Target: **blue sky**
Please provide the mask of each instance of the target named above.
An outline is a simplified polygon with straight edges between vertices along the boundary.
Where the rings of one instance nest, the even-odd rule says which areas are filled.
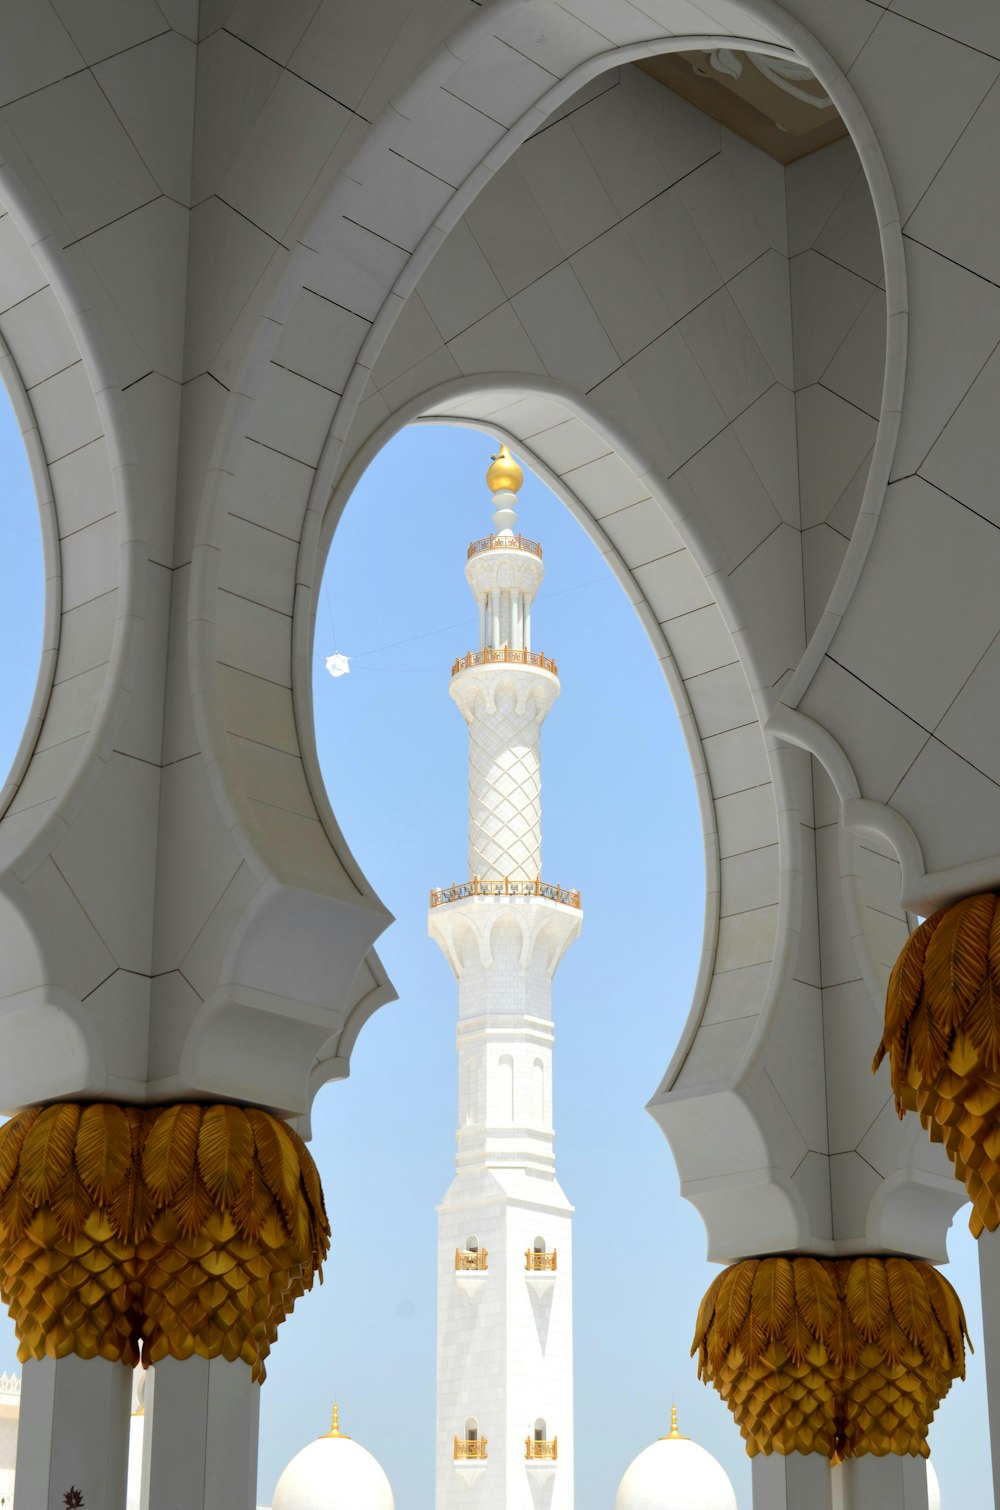
[[[260,1502],[266,1505],[287,1458],[327,1427],[332,1396],[340,1396],[343,1427],[377,1455],[392,1479],[398,1510],[430,1510],[433,1505],[435,1206],[449,1183],[454,1159],[456,987],[444,960],[426,935],[427,889],[465,876],[466,731],[446,691],[452,658],[474,645],[476,630],[463,571],[467,542],[491,527],[484,475],[492,445],[483,434],[438,426],[406,430],[380,454],[358,486],[335,537],[318,615],[314,688],[318,743],[332,804],[357,859],[397,919],[378,946],[401,999],[381,1009],[359,1038],[349,1081],[324,1089],[315,1108],[313,1150],[323,1176],[334,1236],[325,1285],[304,1299],[281,1331],[262,1396]],[[519,516],[524,531],[544,543],[547,575],[533,618],[533,644],[558,660],[563,691],[542,736],[545,876],[584,890],[585,926],[556,978],[555,1116],[559,1177],[575,1208],[576,1469],[578,1510],[610,1510],[617,1482],[632,1456],[668,1427],[670,1399],[678,1403],[682,1429],[720,1458],[734,1481],[741,1510],[750,1510],[750,1470],[736,1429],[716,1394],[699,1384],[688,1351],[698,1303],[711,1278],[700,1217],[681,1197],[669,1147],[643,1108],[665,1067],[687,1014],[701,939],[703,886],[700,831],[688,759],[665,684],[638,620],[593,545],[562,505],[529,473]],[[0,608],[0,768],[12,759],[32,694],[39,649],[43,582],[36,510],[23,449],[9,408],[0,403],[4,490]],[[943,1405],[931,1438],[946,1505],[985,1510],[991,1504],[982,1352]],[[952,1234],[949,1276],[965,1302],[974,1342],[981,1336],[976,1255],[962,1212]],[[333,650],[352,656],[350,675],[333,681],[322,666]],[[0,1368],[14,1364],[13,1328],[0,1321]]]

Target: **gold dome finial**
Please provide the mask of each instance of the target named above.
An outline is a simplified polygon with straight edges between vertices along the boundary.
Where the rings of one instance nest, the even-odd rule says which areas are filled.
[[[334,1438],[350,1440],[348,1436],[340,1431],[339,1426],[339,1403],[335,1401],[332,1408],[332,1414],[331,1427],[325,1438],[326,1439]]]
[[[676,1405],[672,1402],[671,1409],[671,1427],[669,1433],[660,1439],[662,1440],[689,1440],[679,1432]]]
[[[523,470],[505,445],[501,445],[498,454],[494,457],[486,475],[487,485],[492,493],[505,492],[517,493],[523,483],[524,477]]]

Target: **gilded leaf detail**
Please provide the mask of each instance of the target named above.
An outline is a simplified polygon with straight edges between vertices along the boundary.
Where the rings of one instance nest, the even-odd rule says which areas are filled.
[[[83,1183],[98,1204],[106,1204],[130,1167],[132,1160],[132,1138],[130,1125],[122,1108],[110,1103],[96,1103],[85,1108],[80,1118],[75,1151],[76,1167]]]
[[[250,1366],[254,1380],[263,1380],[265,1359],[283,1319],[313,1282],[328,1248],[329,1233],[318,1176],[305,1145],[274,1116],[233,1107],[185,1105],[158,1109],[68,1103],[20,1114],[0,1129],[0,1166],[8,1181],[0,1196],[0,1292],[16,1323],[19,1358],[97,1356],[132,1366],[171,1357],[240,1358]],[[269,1159],[288,1214],[280,1211],[256,1151],[254,1130]]]
[[[143,1173],[146,1185],[155,1203],[161,1206],[169,1201],[194,1166],[201,1120],[201,1108],[195,1105],[181,1104],[166,1108],[158,1114],[148,1134],[143,1152]]]
[[[73,1157],[75,1138],[81,1110],[74,1104],[57,1104],[43,1109],[28,1131],[22,1146],[19,1163],[19,1178],[28,1199],[37,1204],[45,1202],[66,1174]]]
[[[701,1308],[693,1351],[699,1353],[699,1376],[714,1385],[735,1415],[749,1452],[822,1453],[834,1461],[870,1452],[927,1454],[927,1427],[951,1382],[964,1371],[964,1320],[957,1297],[939,1272],[919,1261],[865,1257],[837,1261],[799,1255],[736,1263],[715,1280]],[[728,1323],[741,1312],[731,1299],[750,1283],[750,1305],[735,1337]],[[732,1276],[743,1270],[743,1286],[735,1286]],[[725,1296],[727,1316],[720,1319],[720,1304]]]

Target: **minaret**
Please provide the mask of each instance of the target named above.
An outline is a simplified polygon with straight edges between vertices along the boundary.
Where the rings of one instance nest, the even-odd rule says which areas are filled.
[[[479,608],[480,647],[454,662],[449,690],[469,726],[469,880],[431,892],[429,927],[459,981],[457,1172],[439,1210],[436,1510],[571,1510],[573,1503],[573,1435],[571,1207],[556,1179],[552,1119],[552,979],[565,950],[581,930],[580,896],[541,880],[540,728],[560,689],[554,662],[531,648],[531,609],[544,573],[541,546],[518,533],[515,508],[524,473],[504,446],[486,474],[494,505],[494,533],[469,545],[465,574]]]

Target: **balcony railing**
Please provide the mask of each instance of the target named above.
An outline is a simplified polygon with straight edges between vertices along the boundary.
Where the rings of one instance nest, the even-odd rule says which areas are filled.
[[[557,1270],[557,1250],[545,1251],[537,1251],[529,1248],[525,1253],[526,1263],[526,1270],[532,1272],[553,1272]]]
[[[534,1461],[543,1460],[556,1461],[558,1457],[558,1437],[549,1440],[539,1439],[530,1436],[525,1440],[526,1452],[526,1459]]]
[[[485,1461],[487,1457],[487,1441],[485,1437],[472,1439],[460,1438],[456,1435],[454,1439],[454,1461]]]
[[[489,536],[471,542],[468,548],[468,559],[485,552],[496,549],[514,549],[528,552],[542,559],[542,549],[541,544],[521,535],[513,536],[498,536],[491,534]]]
[[[452,676],[473,667],[497,664],[514,664],[531,666],[545,670],[554,676],[558,674],[556,662],[539,652],[523,649],[517,649],[505,646],[495,648],[488,647],[476,652],[471,651],[455,660],[452,667]]]
[[[455,1271],[486,1271],[488,1267],[488,1250],[484,1249],[474,1250],[455,1248]]]
[[[579,890],[567,890],[555,884],[546,882],[537,877],[532,881],[507,878],[488,881],[474,876],[471,880],[441,888],[433,888],[430,892],[430,907],[433,908],[447,903],[478,896],[489,897],[539,897],[579,909],[581,905],[581,894]]]

